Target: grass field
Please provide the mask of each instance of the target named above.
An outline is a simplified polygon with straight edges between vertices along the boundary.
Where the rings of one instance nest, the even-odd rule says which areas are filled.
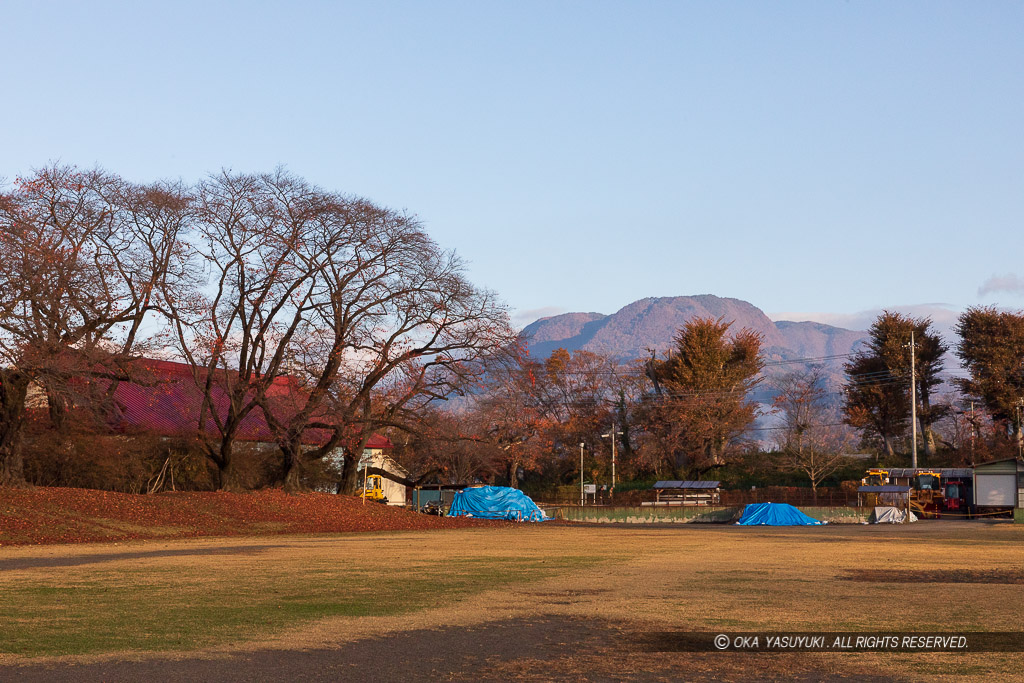
[[[494,652],[475,661],[453,658],[449,678],[600,679],[672,680],[686,677],[743,680],[771,678],[766,662],[784,678],[900,680],[966,679],[1021,680],[1024,658],[1020,653],[950,654],[833,654],[649,653],[630,645],[646,634],[667,631],[1020,631],[1024,617],[1024,529],[1019,525],[939,521],[896,527],[748,528],[688,524],[671,528],[555,525],[375,534],[157,541],[120,544],[0,548],[0,664],[29,674],[41,666],[110,662],[123,659],[241,657],[254,652],[343,648],[360,639],[386,639],[455,626],[460,635],[439,637],[435,648],[464,651],[473,629],[561,624],[560,635],[536,652]],[[579,627],[580,640],[565,639]]]

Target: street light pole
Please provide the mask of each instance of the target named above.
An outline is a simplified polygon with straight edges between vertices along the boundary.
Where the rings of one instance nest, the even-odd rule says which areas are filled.
[[[616,436],[624,434],[620,431],[617,431],[615,423],[613,421],[611,430],[609,433],[600,435],[603,438],[611,438],[612,460],[612,478],[610,492],[610,498],[613,499],[616,482],[616,455],[617,451],[616,446]]]
[[[611,422],[611,429],[611,487],[608,491],[608,498],[615,498],[615,423]]]

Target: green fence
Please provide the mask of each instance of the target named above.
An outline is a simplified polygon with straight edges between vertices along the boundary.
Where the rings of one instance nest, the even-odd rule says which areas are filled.
[[[613,507],[609,506],[582,507],[577,506],[542,506],[547,514],[555,518],[573,521],[600,523],[630,523],[634,524],[657,523],[727,523],[738,518],[743,508],[737,507],[678,506]],[[872,508],[840,507],[821,507],[807,506],[799,508],[804,513],[816,519],[837,523],[856,523],[866,521]]]

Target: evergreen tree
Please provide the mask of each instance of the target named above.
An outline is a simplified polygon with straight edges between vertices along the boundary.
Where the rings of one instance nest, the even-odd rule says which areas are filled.
[[[653,362],[652,373],[657,382],[658,394],[649,398],[645,415],[648,428],[665,456],[671,458],[678,473],[694,476],[724,464],[728,448],[753,422],[757,414],[756,405],[747,401],[748,394],[756,386],[763,363],[759,355],[762,341],[758,333],[745,328],[730,338],[727,333],[731,323],[709,318],[695,318],[687,323],[674,337],[674,346],[666,359]]]
[[[916,378],[917,415],[926,456],[934,456],[936,449],[933,425],[947,414],[948,406],[934,401],[936,387],[941,384],[940,374],[943,368],[943,356],[949,348],[932,328],[930,318],[915,318],[886,310],[871,326],[865,348],[846,363],[845,369],[849,381],[844,406],[845,422],[861,430],[866,439],[877,438],[888,455],[894,454],[894,441],[906,433],[910,416],[910,386],[912,373]],[[911,372],[911,332],[914,340],[914,373]]]
[[[956,382],[967,396],[982,403],[1003,433],[1015,437],[1019,443],[1024,437],[1022,433],[1022,405],[1024,401],[1024,312],[1004,312],[992,307],[977,307],[969,309],[960,316],[956,330],[960,338],[955,352],[971,376]]]

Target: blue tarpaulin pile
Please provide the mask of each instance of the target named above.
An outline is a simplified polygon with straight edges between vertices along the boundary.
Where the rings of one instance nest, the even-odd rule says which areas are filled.
[[[770,503],[746,504],[742,515],[737,524],[743,525],[794,526],[801,525],[822,525],[827,523],[810,517],[791,505]]]
[[[506,487],[485,486],[485,487],[468,488],[455,493],[448,515],[490,519],[496,519],[518,521],[542,521],[546,518],[542,510],[527,496],[518,490]]]

